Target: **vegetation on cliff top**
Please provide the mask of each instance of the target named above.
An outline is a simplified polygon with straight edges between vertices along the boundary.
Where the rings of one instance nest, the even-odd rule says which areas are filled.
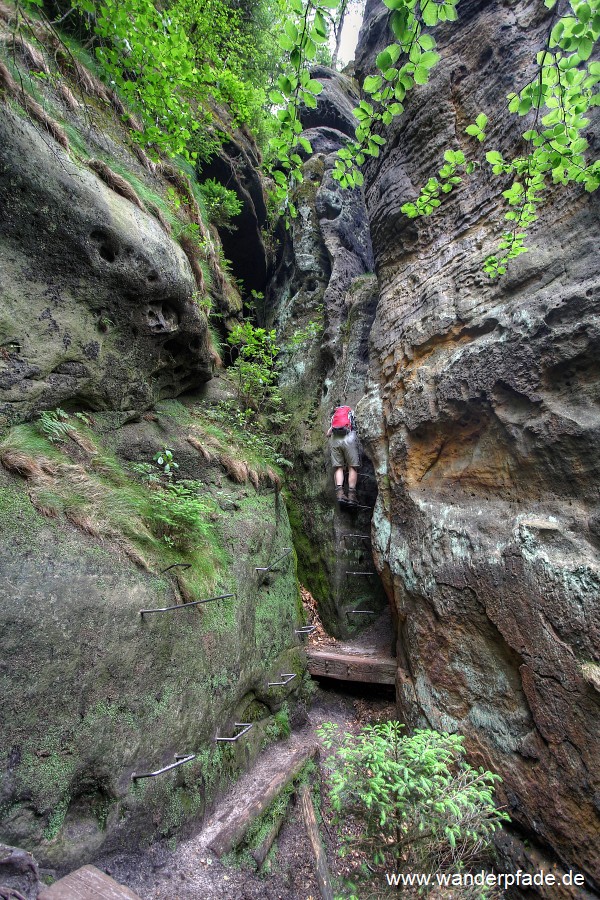
[[[142,120],[136,137],[151,152],[207,160],[228,132],[219,111],[228,108],[233,126],[248,126],[266,149],[276,203],[293,218],[297,213],[291,192],[302,180],[303,156],[313,151],[302,131],[301,109],[315,107],[323,85],[310,74],[312,64],[330,60],[330,32],[337,36],[348,3],[333,0],[174,0],[162,7],[149,0],[77,0],[62,17],[62,26],[89,37],[105,77]],[[492,147],[485,154],[487,166],[452,147],[446,148],[440,170],[428,180],[417,199],[401,207],[409,217],[432,214],[463,179],[483,169],[488,177],[510,177],[510,184],[504,191],[506,229],[496,252],[485,259],[483,268],[492,279],[505,273],[510,260],[527,251],[526,233],[537,220],[539,207],[550,198],[550,185],[580,185],[590,193],[600,185],[600,161],[587,161],[589,112],[598,102],[599,63],[591,58],[600,33],[600,0],[537,0],[549,9],[546,40],[539,47],[532,76],[508,95],[509,112],[528,119],[522,142],[508,159]],[[392,42],[375,58],[376,69],[362,84],[363,98],[354,112],[357,119],[356,137],[339,151],[333,175],[343,187],[361,186],[364,177],[361,168],[369,157],[378,157],[387,140],[386,128],[404,112],[405,95],[417,86],[427,84],[440,58],[432,31],[440,24],[457,20],[460,0],[385,0]],[[495,110],[485,110],[465,129],[475,142],[486,142],[486,126]],[[44,10],[44,0],[20,0],[20,4]]]

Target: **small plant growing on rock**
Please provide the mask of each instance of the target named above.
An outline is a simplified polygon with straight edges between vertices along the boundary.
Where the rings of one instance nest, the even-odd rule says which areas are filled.
[[[63,442],[68,438],[71,427],[69,424],[69,414],[60,408],[56,408],[54,411],[49,410],[42,412],[38,421],[39,428],[47,439],[52,443],[59,443]]]
[[[227,188],[214,179],[209,179],[200,186],[200,190],[203,196],[207,212],[211,223],[227,230],[234,230],[231,220],[239,215],[242,209],[242,204],[235,192]]]
[[[281,396],[277,387],[278,368],[277,359],[279,348],[276,343],[276,330],[267,330],[253,326],[250,321],[235,326],[228,338],[228,343],[238,350],[238,355],[232,368],[239,398],[245,409],[253,409],[259,411],[268,405],[278,407],[281,402]]]
[[[170,478],[172,477],[175,471],[179,469],[179,464],[175,462],[172,450],[165,447],[163,450],[156,453],[153,458],[162,471],[162,474]]]

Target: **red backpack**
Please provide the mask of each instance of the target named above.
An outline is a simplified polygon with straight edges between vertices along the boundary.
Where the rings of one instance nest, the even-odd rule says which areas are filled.
[[[331,421],[331,427],[334,432],[347,434],[355,428],[354,414],[352,408],[348,406],[343,406],[335,409]]]

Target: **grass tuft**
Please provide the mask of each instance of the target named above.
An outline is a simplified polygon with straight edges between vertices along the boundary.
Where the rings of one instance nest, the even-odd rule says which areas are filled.
[[[98,175],[105,184],[118,194],[136,205],[139,209],[144,210],[143,204],[136,192],[128,181],[123,177],[115,172],[103,161],[96,159],[87,160],[87,166]]]

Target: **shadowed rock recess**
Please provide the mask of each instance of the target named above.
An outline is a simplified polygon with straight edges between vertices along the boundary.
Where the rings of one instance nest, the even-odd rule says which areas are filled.
[[[409,221],[399,210],[441,166],[444,148],[463,148],[468,158],[484,154],[463,131],[480,111],[489,114],[489,145],[508,154],[520,152],[518,136],[525,126],[506,112],[505,94],[529,81],[536,52],[543,44],[551,15],[542,5],[523,2],[495,4],[467,0],[460,4],[459,21],[436,29],[443,59],[430,84],[411,94],[404,116],[391,126],[380,159],[370,161],[364,186],[380,294],[372,332],[368,391],[357,408],[377,472],[379,492],[372,530],[377,563],[399,614],[397,699],[403,720],[466,733],[472,759],[502,774],[501,794],[515,826],[542,854],[507,839],[500,846],[518,866],[551,859],[585,873],[587,889],[600,889],[599,693],[598,689],[600,568],[599,564],[600,319],[598,313],[600,261],[597,250],[598,198],[578,189],[556,192],[528,242],[532,251],[513,262],[506,277],[491,283],[481,271],[482,260],[494,250],[502,227],[501,192],[507,185],[482,173],[454,192],[433,217]],[[384,5],[368,0],[356,65],[361,76],[373,71],[375,55],[390,42]]]

